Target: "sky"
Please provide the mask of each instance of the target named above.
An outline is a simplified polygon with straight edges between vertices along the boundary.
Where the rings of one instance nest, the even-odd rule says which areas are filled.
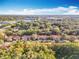
[[[0,0],[0,14],[3,15],[79,15],[79,0]]]

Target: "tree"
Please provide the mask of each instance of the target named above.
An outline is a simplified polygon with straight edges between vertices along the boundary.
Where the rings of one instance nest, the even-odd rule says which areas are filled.
[[[75,55],[79,55],[79,47],[73,44],[69,44],[67,43],[66,45],[62,45],[54,46],[54,50],[56,53],[56,55],[57,59],[70,59],[71,57],[71,56]]]
[[[60,34],[61,32],[60,28],[56,26],[56,27],[53,28],[52,33],[53,34]]]
[[[0,29],[0,39],[5,39],[5,35],[4,30]]]

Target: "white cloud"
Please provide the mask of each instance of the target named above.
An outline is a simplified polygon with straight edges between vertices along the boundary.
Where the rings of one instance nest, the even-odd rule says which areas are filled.
[[[63,7],[51,8],[47,9],[49,8],[37,9],[30,9],[16,10],[11,10],[0,12],[0,14],[11,15],[79,15],[79,11],[78,7],[74,6],[71,6],[67,7]]]
[[[74,9],[75,8],[79,8],[75,6],[69,6],[69,8]]]

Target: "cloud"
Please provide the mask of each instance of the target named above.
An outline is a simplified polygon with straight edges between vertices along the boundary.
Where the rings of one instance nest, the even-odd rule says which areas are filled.
[[[35,9],[30,9],[16,10],[12,10],[4,11],[0,12],[0,14],[1,14],[5,15],[3,14],[8,15],[79,15],[79,11],[78,7],[74,6],[70,6],[68,7],[59,7],[53,8],[49,8]]]

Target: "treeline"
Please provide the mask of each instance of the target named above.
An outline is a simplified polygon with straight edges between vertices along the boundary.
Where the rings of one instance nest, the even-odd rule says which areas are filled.
[[[78,59],[79,57],[79,46],[75,45],[75,43],[68,43],[56,45],[50,44],[52,45],[41,45],[41,43],[40,42],[36,42],[28,41],[30,42],[20,40],[15,42],[14,42],[11,44],[7,46],[4,46],[0,47],[0,58],[3,59]]]
[[[77,43],[79,39],[79,30],[74,28],[72,30],[73,24],[72,27],[68,24],[54,23],[51,22],[47,20],[42,20],[44,21],[40,20],[34,20],[29,22],[21,21],[20,21],[10,25],[8,26],[10,27],[7,27],[8,25],[6,26],[2,28],[5,28],[6,27],[5,31],[5,33],[7,36],[11,36],[15,35],[16,37],[16,35],[21,37],[25,35],[28,36],[26,35],[31,36],[29,35],[33,36],[31,35],[37,35],[33,37],[35,37],[38,35],[42,36],[42,34],[45,38],[45,35],[50,37],[47,38],[45,39],[50,40],[56,40],[58,42],[62,41],[63,43],[65,39],[66,42],[66,39],[68,43],[68,41],[73,42],[76,40]],[[50,38],[51,35],[55,35],[58,37],[57,38],[51,37]],[[62,36],[60,37],[57,36]],[[33,39],[36,40],[35,38]]]
[[[1,15],[0,17],[0,21],[13,21],[20,20],[24,20],[26,17],[25,16],[13,15]]]
[[[7,29],[15,29],[13,30],[17,29],[19,33],[20,32],[27,32],[29,33],[24,33],[28,35],[35,34],[36,33],[37,34],[44,35],[42,34],[48,35],[55,34],[53,35],[63,34],[74,35],[78,35],[78,30],[75,30],[75,28],[73,29],[71,29],[70,25],[68,25],[62,24],[64,25],[48,22],[50,21],[40,21],[36,20],[36,21],[27,22],[23,21],[20,21],[14,24],[10,25],[12,27]],[[6,24],[5,26],[7,26]],[[21,35],[22,35],[22,34],[21,33]]]

